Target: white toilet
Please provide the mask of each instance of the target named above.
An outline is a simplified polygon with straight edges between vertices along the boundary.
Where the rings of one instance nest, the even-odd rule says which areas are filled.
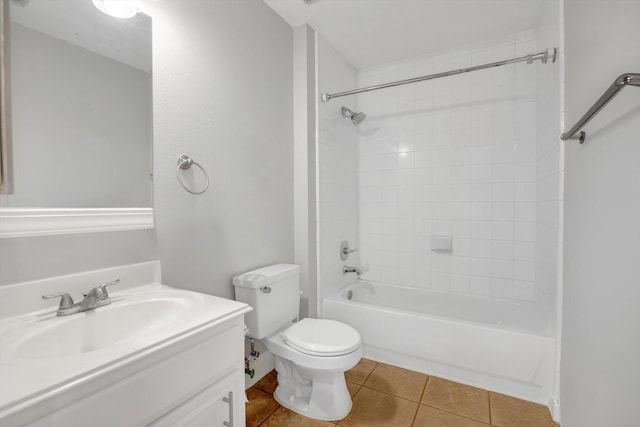
[[[298,316],[300,296],[299,283],[299,269],[298,265],[278,264],[248,272],[234,277],[235,299],[250,305],[254,310],[244,316],[252,338],[260,339],[275,356],[276,370],[278,374],[278,386],[274,394],[275,399],[283,406],[307,417],[326,421],[342,419],[350,412],[352,404],[343,373],[357,364],[362,355],[360,334],[350,326],[333,320],[307,318],[295,323]]]

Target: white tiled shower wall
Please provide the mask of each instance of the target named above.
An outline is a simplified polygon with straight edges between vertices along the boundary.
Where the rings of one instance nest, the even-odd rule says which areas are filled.
[[[369,270],[362,276],[367,279],[452,292],[533,301],[536,297],[536,231],[538,187],[548,182],[538,182],[539,157],[537,139],[537,67],[558,67],[554,65],[520,63],[416,84],[361,94],[357,103],[369,117],[359,128],[359,216],[361,261]],[[506,59],[538,51],[537,30],[518,33],[499,39],[363,70],[359,74],[359,86],[365,86]],[[431,235],[449,235],[453,237],[452,253],[437,253],[430,250]]]

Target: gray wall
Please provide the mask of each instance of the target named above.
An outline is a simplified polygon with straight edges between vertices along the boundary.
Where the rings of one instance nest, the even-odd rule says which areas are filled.
[[[0,239],[0,285],[39,279],[49,277],[147,261],[158,259],[155,231],[129,231],[93,233],[53,236]]]
[[[292,88],[293,52],[291,27],[260,0],[226,1],[195,1],[187,3],[168,0],[148,3],[154,22],[154,199],[159,247],[164,283],[224,297],[233,297],[231,277],[236,274],[273,263],[291,263],[294,258],[293,227],[293,155]],[[195,196],[180,188],[175,178],[176,158],[184,152],[208,170],[212,185],[203,195]]]
[[[230,280],[234,274],[273,263],[294,262],[293,221],[292,28],[260,0],[225,1],[191,1],[186,8],[184,2],[163,0],[146,2],[145,11],[153,17],[154,49],[154,203],[157,227],[155,232],[139,231],[0,240],[0,284],[144,261],[161,257],[164,283],[226,297],[234,297]],[[211,188],[201,196],[193,196],[178,186],[175,175],[177,157],[185,152],[205,167],[211,177]]]
[[[566,144],[565,232],[561,385],[562,427],[614,426],[629,427],[638,425],[637,408],[640,397],[640,335],[639,331],[640,269],[640,149],[638,134],[640,127],[640,88],[628,87],[615,99],[586,127],[587,140],[584,146],[572,141]],[[601,1],[567,0],[565,4],[566,71],[565,76],[566,128],[573,125],[620,73],[640,71],[640,1]]]

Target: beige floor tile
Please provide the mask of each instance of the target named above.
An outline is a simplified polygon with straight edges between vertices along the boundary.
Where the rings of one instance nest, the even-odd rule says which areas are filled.
[[[548,408],[544,406],[496,393],[490,392],[491,418],[492,424],[497,427],[554,427],[557,425],[551,418]]]
[[[309,418],[296,413],[284,407],[279,407],[260,427],[334,427],[333,422],[322,421]]]
[[[344,427],[407,427],[411,426],[413,420],[417,409],[418,403],[414,402],[364,387],[362,387],[353,400],[353,407],[349,415],[344,419],[339,421],[338,425]]]
[[[347,381],[362,385],[373,370],[377,364],[377,362],[368,359],[362,358],[358,364],[353,368],[345,372],[345,377]]]
[[[393,366],[381,363],[378,363],[366,381],[364,385],[368,387],[414,401],[419,401],[422,395],[428,376],[424,374]]]
[[[277,372],[274,370],[272,370],[254,385],[261,390],[270,394],[273,394],[278,384],[277,381]]]
[[[422,398],[422,403],[426,404],[433,407],[464,416],[485,423],[489,423],[489,409],[488,392],[485,390],[461,384],[436,377],[430,377]]]
[[[489,425],[475,420],[446,412],[424,405],[420,405],[413,426],[416,427],[489,427]]]
[[[249,402],[246,405],[246,427],[257,427],[275,411],[279,406],[279,405],[270,394],[264,392],[255,387],[252,387],[246,390]]]
[[[347,381],[346,384],[350,395],[352,399],[359,390],[360,390],[361,386],[355,383],[352,383]]]

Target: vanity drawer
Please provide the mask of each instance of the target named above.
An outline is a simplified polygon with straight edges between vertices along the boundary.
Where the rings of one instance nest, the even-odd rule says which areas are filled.
[[[198,344],[186,349],[142,370],[132,372],[124,379],[109,385],[92,394],[80,397],[70,405],[53,409],[52,413],[47,416],[27,425],[35,427],[48,426],[82,427],[145,426],[169,413],[180,405],[209,388],[218,381],[234,372],[242,375],[244,351],[243,344],[243,327],[237,323],[228,329]],[[7,425],[25,425],[23,422]]]
[[[149,427],[205,427],[220,426],[239,427],[244,425],[244,375],[240,372],[235,372],[223,378],[191,398],[164,416],[152,423]]]

